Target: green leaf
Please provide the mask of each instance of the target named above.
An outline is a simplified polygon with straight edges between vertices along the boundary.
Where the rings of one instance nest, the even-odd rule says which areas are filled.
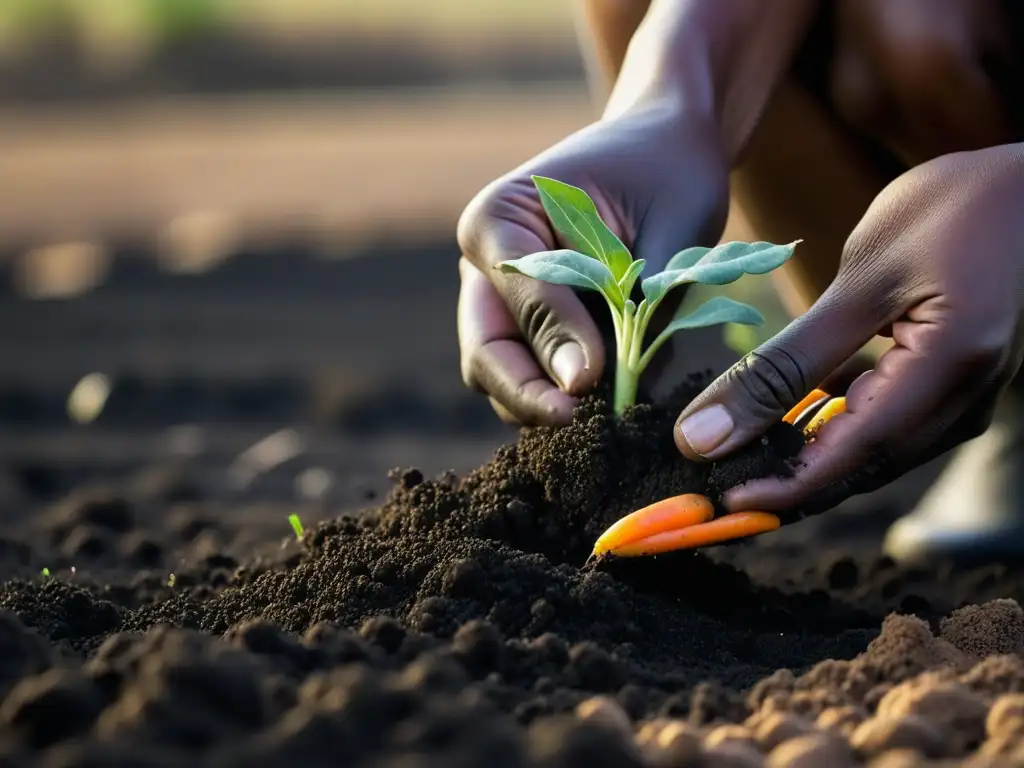
[[[559,250],[532,254],[518,259],[501,262],[495,266],[503,272],[517,272],[538,280],[558,285],[565,285],[587,290],[597,291],[603,294],[618,307],[622,307],[623,297],[610,270],[601,262],[571,250]]]
[[[642,272],[646,262],[642,259],[633,262],[626,272],[618,282],[619,288],[624,298],[628,298],[631,294],[637,280]]]
[[[733,323],[749,326],[759,326],[764,323],[764,319],[760,312],[751,306],[724,296],[719,296],[710,299],[690,314],[677,317],[670,322],[666,329],[667,332],[673,333],[680,330],[700,328],[725,323]]]
[[[667,293],[677,286],[693,283],[708,285],[722,285],[734,282],[745,274],[764,274],[778,268],[792,256],[799,241],[784,245],[776,245],[765,242],[728,242],[700,253],[698,248],[688,249],[677,254],[671,259],[665,271],[644,280],[642,286],[645,296],[650,304],[654,305],[661,301]]]
[[[673,334],[679,331],[701,328],[726,323],[733,323],[750,326],[761,326],[765,319],[755,308],[727,297],[720,296],[710,299],[693,312],[684,316],[677,316],[654,340],[643,354],[639,363],[639,370],[644,370],[660,347],[670,339]]]
[[[695,281],[686,279],[687,270],[673,270],[656,274],[643,280],[641,286],[645,298],[652,309],[658,305],[671,289],[680,285]]]
[[[693,282],[709,285],[721,285],[733,282],[746,274],[764,274],[770,272],[784,264],[792,256],[799,241],[783,245],[777,245],[767,242],[728,242],[714,248],[697,261],[688,271],[692,274]]]
[[[669,271],[689,268],[693,266],[703,257],[713,249],[706,247],[697,246],[686,249],[674,255],[667,263],[664,271]]]
[[[533,176],[532,179],[537,189],[543,206],[554,227],[574,250],[598,260],[609,268],[616,281],[620,280],[630,268],[633,260],[627,248],[601,219],[594,202],[582,189],[545,177]]]

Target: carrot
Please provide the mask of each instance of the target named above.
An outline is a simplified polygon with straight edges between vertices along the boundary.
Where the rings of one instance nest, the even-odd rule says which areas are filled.
[[[819,389],[815,389],[805,397],[784,416],[783,421],[791,425],[796,423],[805,412],[830,396],[827,393]]]
[[[844,397],[838,397],[827,403],[815,416],[803,431],[805,435],[810,436],[814,434],[836,415],[845,412],[846,408],[846,402]]]
[[[732,514],[704,523],[662,532],[618,547],[608,553],[620,557],[635,557],[660,554],[672,551],[689,549],[717,544],[736,539],[750,537],[778,529],[781,524],[780,519],[773,514],[761,512],[745,512]]]
[[[675,529],[692,526],[710,521],[714,515],[713,505],[705,496],[698,494],[686,494],[662,500],[623,517],[606,530],[598,539],[595,544],[592,556],[598,556],[617,549],[624,545]]]

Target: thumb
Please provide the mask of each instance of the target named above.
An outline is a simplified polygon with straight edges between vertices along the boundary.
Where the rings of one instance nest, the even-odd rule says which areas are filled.
[[[515,320],[525,341],[543,370],[567,395],[578,396],[589,390],[599,381],[604,367],[605,353],[602,335],[595,320],[579,296],[569,287],[550,284],[521,275],[511,275],[491,270],[492,281]]]
[[[605,352],[602,337],[593,317],[572,289],[496,269],[500,262],[551,249],[553,243],[545,238],[550,234],[541,219],[539,201],[526,213],[517,205],[506,205],[500,196],[496,202],[467,209],[460,224],[460,243],[465,259],[486,276],[515,326],[488,333],[480,326],[466,331],[486,335],[476,346],[514,351],[516,361],[502,359],[479,365],[473,377],[478,385],[503,400],[518,400],[530,392],[545,387],[541,379],[550,378],[566,395],[579,396],[598,383],[604,368]]]
[[[760,436],[852,356],[886,324],[876,308],[883,304],[870,297],[843,289],[837,280],[812,308],[776,336],[746,356],[716,380],[684,410],[677,421],[674,437],[679,451],[692,460],[718,460]]]

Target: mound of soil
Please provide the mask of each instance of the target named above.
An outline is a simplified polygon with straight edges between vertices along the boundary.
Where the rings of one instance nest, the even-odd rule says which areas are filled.
[[[393,472],[394,488],[381,507],[307,530],[300,553],[240,561],[216,551],[174,575],[143,570],[129,583],[52,579],[7,581],[0,588],[0,754],[4,765],[313,765],[436,766],[842,765],[875,758],[893,763],[979,755],[1013,758],[1024,743],[1024,612],[1010,600],[962,609],[934,628],[918,617],[881,617],[821,591],[786,591],[754,583],[742,570],[699,552],[581,568],[596,535],[621,515],[668,495],[700,491],[716,501],[723,490],[749,478],[787,472],[803,436],[783,425],[730,461],[706,467],[681,461],[670,436],[675,414],[705,381],[698,376],[661,408],[644,404],[618,423],[596,397],[583,401],[570,428],[529,430],[468,476],[427,479],[417,469]],[[111,500],[75,506],[73,530],[124,538],[133,526],[131,511]]]

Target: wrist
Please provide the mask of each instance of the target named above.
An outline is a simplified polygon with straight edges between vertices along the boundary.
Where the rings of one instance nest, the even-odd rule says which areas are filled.
[[[712,127],[731,166],[747,142],[779,81],[784,77],[818,6],[816,0],[781,0],[771,3],[755,0],[652,0],[649,12],[631,40],[622,68],[604,114],[605,119],[640,111],[659,110],[685,116],[687,120]]]
[[[721,133],[714,95],[715,90],[709,49],[697,23],[686,23],[679,17],[666,17],[666,10],[677,10],[690,3],[653,0],[650,11],[633,36],[614,87],[601,118],[602,122],[620,120],[662,126],[654,133],[670,143],[685,145],[688,155],[700,147],[721,158],[727,173],[728,164],[720,139]]]
[[[686,8],[692,4],[681,0],[653,1],[647,15],[630,41],[617,79],[603,114],[602,119],[612,119],[623,115],[654,111],[680,116],[684,115],[709,125],[717,122],[715,82],[705,25]]]

